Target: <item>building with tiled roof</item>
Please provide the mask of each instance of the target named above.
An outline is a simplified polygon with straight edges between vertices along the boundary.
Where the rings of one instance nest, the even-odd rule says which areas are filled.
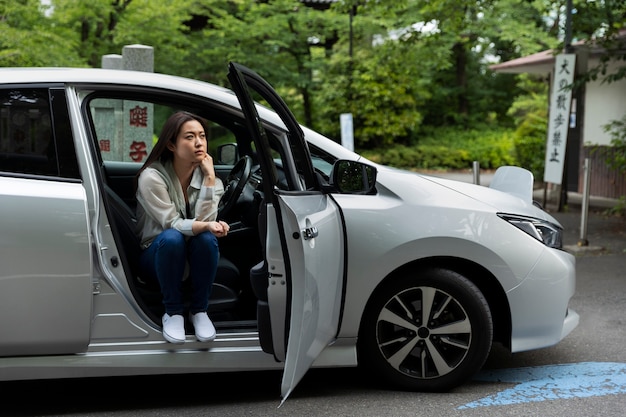
[[[566,181],[567,191],[583,192],[584,159],[589,158],[591,167],[590,194],[594,196],[616,198],[626,195],[626,176],[608,168],[605,155],[612,153],[611,136],[603,127],[614,120],[621,120],[626,114],[626,78],[609,84],[599,79],[588,83],[576,95],[578,99],[572,102],[571,119],[577,126],[569,129],[567,150],[568,158]],[[543,75],[550,80],[551,89],[554,75],[555,59],[555,51],[548,50],[489,66],[493,71],[504,73],[529,73]],[[602,49],[583,42],[578,42],[571,46],[576,56],[577,73],[582,73],[598,65],[602,57],[606,52]],[[608,70],[611,74],[620,67],[626,66],[625,61],[614,61],[609,64]],[[619,37],[626,39],[626,30]]]

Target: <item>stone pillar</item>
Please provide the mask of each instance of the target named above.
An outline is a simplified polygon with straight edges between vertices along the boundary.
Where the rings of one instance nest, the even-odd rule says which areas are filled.
[[[149,72],[154,72],[154,48],[150,46],[136,44],[124,46],[122,51],[123,61],[123,70],[131,70]]]
[[[110,54],[106,55],[102,55],[101,64],[102,68],[107,69],[116,69],[120,70],[123,69],[123,59],[122,55],[116,54]]]
[[[98,138],[101,155],[104,160],[119,161],[123,161],[123,126],[122,122],[123,116],[123,105],[122,100],[108,99],[98,99],[91,102],[90,106],[92,110],[94,123]],[[123,69],[123,57],[119,54],[102,55],[101,63],[102,69],[112,69],[119,70]]]
[[[153,122],[154,112],[153,105],[148,102],[113,99],[97,99],[92,105],[96,129],[100,142],[100,150],[104,160],[135,162],[144,162],[153,145]],[[102,67],[106,69],[126,70],[152,72],[154,67],[154,50],[151,46],[139,45],[128,45],[123,47],[122,55],[112,54],[102,56]]]
[[[124,116],[124,152],[123,161],[143,162],[153,147],[153,123],[154,111],[152,103],[124,100],[124,106],[123,110]],[[153,72],[154,66],[154,48],[149,46],[135,44],[124,46],[122,52],[123,60],[123,69],[135,71]]]

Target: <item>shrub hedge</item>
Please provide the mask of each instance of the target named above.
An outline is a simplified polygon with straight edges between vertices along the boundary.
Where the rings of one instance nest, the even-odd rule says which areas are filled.
[[[543,164],[543,150],[537,153],[534,149],[529,156],[525,141],[516,140],[516,133],[513,129],[495,128],[464,130],[449,128],[440,128],[424,134],[414,140],[415,144],[411,146],[401,145],[390,147],[359,151],[363,156],[375,162],[404,169],[415,170],[423,169],[438,170],[471,169],[473,161],[478,161],[482,169],[495,169],[500,166],[507,165],[512,165],[528,167],[520,164],[521,160],[540,158]],[[520,143],[523,158],[519,159],[516,147]]]

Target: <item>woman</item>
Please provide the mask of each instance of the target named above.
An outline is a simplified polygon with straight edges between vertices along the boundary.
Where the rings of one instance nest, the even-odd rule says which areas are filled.
[[[189,311],[196,337],[200,341],[209,341],[215,339],[216,331],[206,312],[211,289],[215,277],[219,255],[217,237],[227,236],[229,225],[222,221],[216,221],[218,202],[224,191],[223,183],[216,177],[212,158],[207,152],[206,126],[204,120],[188,112],[176,112],[165,122],[160,137],[137,176],[137,211],[139,235],[143,249],[140,259],[140,273],[144,279],[156,279],[160,284],[165,312],[162,319],[164,339],[172,343],[181,343],[185,342],[184,309],[182,282],[188,274],[192,287],[192,296]]]

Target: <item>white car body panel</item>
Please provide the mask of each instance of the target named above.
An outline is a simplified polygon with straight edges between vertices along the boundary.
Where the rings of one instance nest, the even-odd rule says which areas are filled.
[[[90,243],[90,233],[87,227],[87,213],[84,190],[81,184],[54,183],[25,179],[0,177],[0,238],[3,242],[0,253],[0,330],[2,337],[0,344],[0,356],[13,355],[60,354],[82,352],[90,341],[90,320],[92,305],[92,294]],[[16,321],[16,317],[38,317],[38,319],[24,323]],[[65,324],[61,330],[57,328],[60,322]],[[5,240],[7,236],[16,237],[10,241]]]
[[[379,168],[379,184],[389,186],[389,191],[381,188],[375,204],[367,202],[368,210],[381,212],[377,217],[384,220],[371,222],[371,213],[362,211],[363,200],[372,196],[336,196],[345,214],[347,231],[351,253],[359,253],[359,258],[349,257],[346,303],[354,307],[345,313],[340,336],[355,337],[359,327],[360,319],[368,297],[379,282],[362,279],[366,276],[386,277],[398,267],[417,260],[445,256],[462,259],[482,265],[496,277],[509,298],[513,315],[511,342],[513,352],[552,345],[556,334],[560,337],[568,302],[574,291],[570,278],[574,273],[575,260],[573,255],[537,244],[536,240],[518,230],[497,216],[497,207],[505,207],[504,212],[514,212],[548,220],[558,224],[554,218],[533,205],[525,203],[518,197],[485,187],[405,172]],[[561,264],[562,275],[538,277],[538,268],[536,264],[544,261],[551,268]],[[529,295],[524,291],[551,294],[550,302],[543,300],[529,304]],[[576,313],[570,313],[567,327],[571,331],[578,321]],[[542,327],[541,333],[552,334],[550,337],[536,336],[530,339],[527,335],[536,333],[538,327]],[[500,240],[500,236],[509,236],[508,240]],[[406,223],[406,218],[414,218],[413,222]],[[555,314],[554,308],[563,314]],[[547,317],[555,317],[551,323]]]

